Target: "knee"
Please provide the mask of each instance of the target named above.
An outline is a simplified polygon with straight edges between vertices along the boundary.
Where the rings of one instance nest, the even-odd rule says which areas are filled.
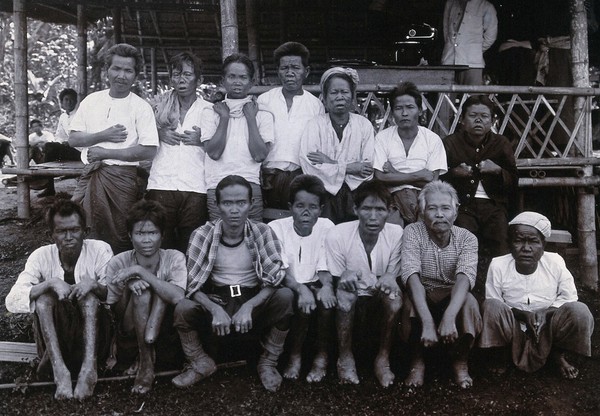
[[[493,320],[498,317],[508,312],[510,312],[510,308],[506,304],[499,300],[495,299],[486,299],[484,302],[482,307],[483,311],[483,318],[486,320]]]
[[[197,306],[198,304],[192,300],[185,298],[177,303],[174,310],[173,323],[174,327],[179,328],[184,328],[188,327],[190,323],[194,322],[198,315]]]
[[[131,298],[132,303],[133,301],[133,306],[136,307],[145,306],[150,304],[152,297],[152,292],[149,288],[144,290],[138,295],[132,293]]]
[[[282,287],[275,290],[271,297],[271,301],[275,309],[278,310],[281,317],[293,315],[294,294],[292,290],[286,287]]]
[[[40,295],[35,301],[35,307],[37,311],[43,311],[50,310],[54,308],[58,301],[57,296],[52,292],[48,292]]]
[[[337,301],[337,310],[344,312],[350,312],[356,302],[358,297],[356,293],[347,291],[346,290],[338,289],[336,293]]]
[[[92,293],[88,293],[87,295],[82,298],[78,300],[78,304],[81,309],[91,309],[95,310],[99,307],[100,303],[99,299]]]
[[[569,302],[562,305],[558,310],[559,311],[569,316],[570,320],[576,325],[584,327],[593,324],[594,320],[592,315],[587,305],[578,301],[573,302]]]
[[[388,317],[393,317],[398,316],[401,310],[402,306],[402,297],[397,297],[391,300],[388,295],[383,295],[382,300],[384,307],[385,312]]]

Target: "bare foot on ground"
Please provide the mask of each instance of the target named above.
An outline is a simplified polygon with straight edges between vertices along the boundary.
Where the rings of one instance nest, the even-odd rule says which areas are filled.
[[[54,381],[57,387],[54,398],[58,400],[73,399],[73,391],[71,377],[70,373],[65,366],[64,370],[55,371],[54,377]]]
[[[301,368],[301,355],[290,355],[289,361],[287,366],[283,374],[284,378],[292,380],[298,380]]]
[[[139,370],[134,382],[131,392],[135,394],[146,394],[151,390],[155,375],[154,374],[154,367],[152,363],[148,364],[139,366]]]
[[[359,384],[359,380],[356,369],[355,361],[352,355],[347,356],[349,357],[339,357],[337,363],[337,367],[338,377],[341,384]]]
[[[313,362],[312,367],[305,380],[310,383],[316,383],[321,381],[326,375],[328,364],[328,358],[326,354],[318,354],[315,358]]]
[[[553,353],[553,357],[555,362],[558,367],[561,377],[565,379],[574,379],[578,377],[579,371],[576,367],[572,366],[566,359],[564,353]]]
[[[455,377],[455,382],[460,388],[465,389],[472,387],[473,381],[468,371],[468,366],[467,362],[463,361],[455,361],[453,364],[453,369]]]
[[[82,400],[90,397],[93,393],[95,386],[97,382],[97,371],[94,369],[86,369],[82,368],[79,374],[77,383],[74,392],[74,398],[78,400]]]
[[[374,363],[374,372],[380,384],[385,388],[389,387],[393,384],[395,377],[394,373],[390,369],[389,358],[377,356]]]
[[[407,377],[404,382],[404,385],[410,388],[418,388],[422,386],[424,382],[425,368],[425,364],[422,359],[414,361],[411,365],[411,368]]]

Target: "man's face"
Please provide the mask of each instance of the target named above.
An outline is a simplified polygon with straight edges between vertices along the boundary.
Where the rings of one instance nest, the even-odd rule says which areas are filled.
[[[110,95],[115,98],[121,98],[126,97],[129,93],[132,85],[137,75],[135,68],[135,59],[132,57],[125,57],[117,55],[113,55],[111,64],[108,69],[108,76],[110,87]]]
[[[325,106],[328,111],[332,113],[341,115],[342,114],[347,113],[351,110],[353,97],[351,87],[348,81],[339,77],[334,77],[330,80],[325,100]]]
[[[245,98],[248,94],[253,85],[253,81],[251,77],[248,68],[243,64],[239,62],[233,62],[227,66],[223,80],[223,87],[226,89],[228,98],[238,99]]]
[[[151,221],[146,220],[144,221],[139,221],[134,224],[130,237],[134,250],[143,256],[150,257],[157,253],[160,248],[162,241],[162,235],[160,229]]]
[[[515,262],[516,267],[518,272],[525,274],[530,274],[537,268],[537,264],[544,252],[544,241],[537,229],[531,226],[525,225],[511,225],[509,230],[510,242],[510,250]]]
[[[77,98],[69,94],[66,95],[62,97],[64,98],[61,100],[61,107],[68,113],[70,113],[75,109],[77,101]]]
[[[53,240],[56,244],[60,253],[70,256],[78,256],[81,251],[85,234],[85,229],[79,216],[79,215],[75,213],[65,217],[58,214],[53,217],[54,228],[51,235]]]
[[[481,137],[488,133],[491,129],[493,121],[491,111],[486,105],[480,104],[476,104],[465,109],[462,118],[462,123],[465,130],[468,134],[474,137]]]
[[[418,123],[420,111],[414,98],[409,95],[402,95],[394,98],[393,109],[393,116],[397,126],[401,129],[410,129],[418,126]]]
[[[313,228],[316,223],[321,212],[322,207],[318,196],[314,194],[302,190],[296,193],[294,203],[289,205],[292,214],[294,227],[297,234],[303,236],[307,236],[311,234]]]
[[[368,196],[359,206],[354,208],[355,212],[359,220],[359,230],[361,234],[374,236],[379,234],[384,227],[389,211],[384,201],[374,196]]]
[[[171,79],[172,85],[175,90],[180,97],[186,97],[195,95],[196,93],[197,82],[198,80],[195,74],[194,69],[189,63],[183,62],[180,69],[173,69]]]
[[[245,223],[249,213],[251,205],[248,189],[241,185],[235,185],[227,186],[220,191],[220,196],[218,206],[221,218],[226,225],[234,227]]]
[[[423,213],[423,220],[427,229],[437,234],[440,233],[449,232],[457,216],[457,210],[449,193],[437,193],[430,193],[426,195],[426,200],[425,209]]]
[[[39,134],[37,135],[42,135],[42,125],[39,123],[33,123],[30,128],[30,130],[34,133]]]
[[[302,85],[309,73],[309,68],[305,67],[300,56],[295,56],[283,56],[280,60],[278,70],[278,75],[281,83],[284,90],[292,94],[296,94],[302,89]]]

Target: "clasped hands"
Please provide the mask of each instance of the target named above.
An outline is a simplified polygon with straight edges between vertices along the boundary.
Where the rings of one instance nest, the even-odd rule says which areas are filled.
[[[231,318],[220,305],[214,305],[214,309],[211,311],[212,315],[212,326],[213,332],[219,336],[230,335],[232,326],[236,332],[244,334],[250,331],[253,325],[252,315],[253,307],[245,303],[240,308]]]

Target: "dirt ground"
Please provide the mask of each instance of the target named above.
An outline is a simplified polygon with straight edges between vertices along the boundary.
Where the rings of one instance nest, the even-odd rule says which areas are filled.
[[[560,380],[551,364],[534,374],[526,374],[512,369],[503,377],[493,376],[486,370],[484,353],[474,351],[471,362],[471,373],[474,379],[474,388],[463,392],[451,383],[451,373],[439,358],[438,352],[432,352],[428,358],[429,365],[425,386],[415,393],[397,384],[385,390],[376,383],[368,362],[359,364],[360,386],[339,386],[333,367],[324,382],[312,386],[303,381],[295,382],[285,381],[277,394],[264,392],[252,365],[222,370],[208,380],[186,391],[180,391],[171,386],[169,377],[158,378],[152,392],[145,397],[136,397],[129,393],[133,381],[102,382],[97,385],[94,397],[84,403],[54,401],[54,387],[33,387],[14,389],[0,389],[0,415],[146,415],[224,414],[241,415],[378,415],[382,414],[435,415],[600,415],[600,334],[596,329],[593,339],[593,357],[573,360],[580,369],[580,377],[573,381]],[[5,298],[30,253],[36,248],[49,241],[41,215],[43,207],[50,201],[38,199],[32,190],[33,219],[25,221],[16,219],[16,188],[0,188],[0,340],[31,342],[33,338],[29,318],[8,313],[4,305]],[[31,372],[30,366],[23,364],[0,363],[0,383],[14,383],[16,378],[26,379]],[[400,347],[392,364],[398,380],[403,380],[407,371],[406,353]],[[600,298],[597,294],[580,291],[580,298],[588,304],[598,323]],[[73,191],[75,180],[56,182],[57,190]],[[570,265],[577,259],[569,259]]]

